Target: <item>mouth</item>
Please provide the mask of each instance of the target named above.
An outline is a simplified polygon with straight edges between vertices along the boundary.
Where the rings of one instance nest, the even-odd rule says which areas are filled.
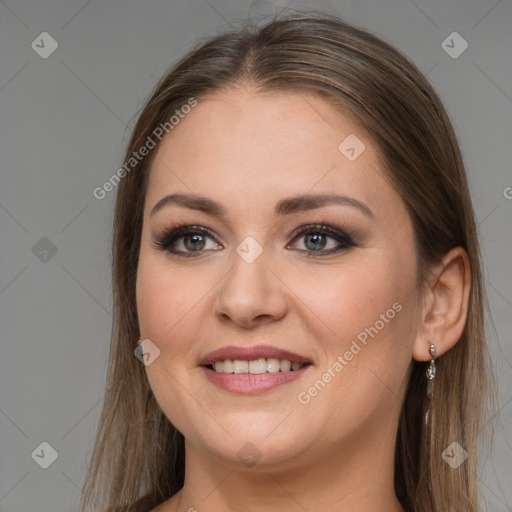
[[[205,367],[216,372],[231,374],[245,374],[258,375],[266,373],[272,373],[296,371],[311,363],[305,363],[293,362],[287,359],[267,358],[259,358],[249,361],[245,360],[229,359],[218,361]]]
[[[267,345],[259,345],[251,347],[226,346],[209,353],[200,360],[199,365],[220,373],[248,374],[259,375],[257,374],[296,371],[299,370],[305,366],[313,364],[310,360],[303,356],[283,349]]]
[[[298,354],[271,346],[260,345],[252,347],[246,347],[228,346],[214,351],[208,354],[200,360],[199,366],[203,367],[205,373],[210,382],[219,387],[228,391],[245,394],[257,393],[265,391],[294,380],[304,373],[314,363],[305,357]]]

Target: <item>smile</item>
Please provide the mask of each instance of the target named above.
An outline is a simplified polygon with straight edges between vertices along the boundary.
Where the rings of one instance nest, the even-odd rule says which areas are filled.
[[[221,361],[217,361],[212,365],[207,366],[216,372],[232,374],[250,374],[255,375],[267,373],[271,373],[295,371],[300,370],[306,363],[292,362],[286,359],[268,358],[260,358],[249,361],[245,360],[234,360],[228,359]]]
[[[259,345],[252,347],[228,346],[216,350],[203,357],[199,363],[205,375],[211,383],[220,388],[234,393],[249,394],[264,392],[297,379],[312,366],[312,362],[303,356],[283,349],[266,345]]]

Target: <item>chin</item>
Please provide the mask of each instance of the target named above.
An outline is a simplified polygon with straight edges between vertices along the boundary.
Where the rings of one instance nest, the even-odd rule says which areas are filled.
[[[232,424],[228,432],[212,435],[211,431],[202,433],[197,432],[186,439],[199,438],[199,444],[216,458],[224,459],[227,465],[233,465],[240,469],[246,468],[268,470],[271,465],[274,470],[280,467],[284,468],[297,459],[302,457],[308,450],[313,448],[313,436],[305,430],[301,432],[294,432],[285,427],[279,434],[276,429],[272,434],[272,429],[266,429],[264,434],[260,425],[253,429],[248,429],[246,423],[236,426]],[[275,430],[276,423],[272,426]]]

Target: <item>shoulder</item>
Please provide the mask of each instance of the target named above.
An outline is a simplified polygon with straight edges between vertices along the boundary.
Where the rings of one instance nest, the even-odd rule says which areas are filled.
[[[163,507],[166,502],[164,502],[156,507],[149,510],[146,512],[166,512],[166,511]]]
[[[174,512],[177,502],[178,494],[175,495],[163,502],[155,506],[155,501],[146,497],[141,498],[131,505],[122,507],[108,508],[107,512]]]
[[[127,509],[126,512],[173,512],[176,505],[176,501],[173,497],[155,506],[154,507],[154,502],[152,505],[144,504],[135,504]]]
[[[168,512],[168,509],[163,507],[166,502],[159,505],[154,508],[146,503],[147,504],[137,502],[128,506],[109,508],[104,512]]]
[[[174,495],[174,496],[155,507],[157,508],[153,508],[147,511],[148,512],[172,512],[176,509],[178,499],[178,495]]]
[[[177,506],[179,500],[180,492],[178,492],[170,498],[160,504],[154,508],[147,510],[147,512],[174,512]]]
[[[162,503],[155,508],[153,508],[149,510],[146,511],[148,512],[168,512],[173,509],[172,508],[170,505],[171,505],[170,500],[167,501]]]

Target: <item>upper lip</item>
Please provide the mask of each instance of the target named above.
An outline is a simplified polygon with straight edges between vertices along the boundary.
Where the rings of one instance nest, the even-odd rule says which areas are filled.
[[[268,345],[259,345],[247,347],[230,345],[215,350],[205,355],[199,362],[199,366],[207,366],[219,361],[229,360],[245,360],[249,361],[261,358],[272,358],[288,360],[292,362],[305,363],[311,363],[311,361],[305,357],[287,350]]]

